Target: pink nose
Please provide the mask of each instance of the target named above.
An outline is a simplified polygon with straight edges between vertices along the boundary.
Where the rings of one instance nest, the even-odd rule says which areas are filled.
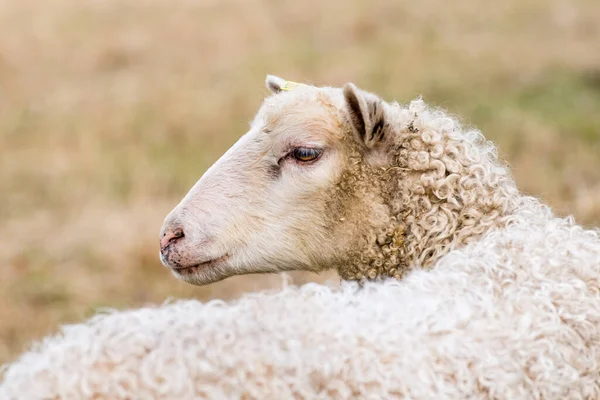
[[[164,252],[167,247],[172,244],[176,242],[185,236],[183,231],[180,227],[172,229],[168,229],[164,232],[160,242],[161,251]]]

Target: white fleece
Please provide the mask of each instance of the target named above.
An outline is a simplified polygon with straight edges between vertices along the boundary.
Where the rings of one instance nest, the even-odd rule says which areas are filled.
[[[6,367],[0,390],[1,399],[188,399],[195,398],[234,399],[343,398],[478,399],[599,399],[600,395],[600,242],[598,231],[584,230],[569,219],[556,219],[543,210],[501,230],[492,231],[477,242],[443,256],[432,270],[414,270],[403,280],[366,284],[360,291],[354,283],[345,283],[340,290],[314,284],[248,295],[232,303],[183,301],[157,307],[99,315],[84,323],[67,326]]]

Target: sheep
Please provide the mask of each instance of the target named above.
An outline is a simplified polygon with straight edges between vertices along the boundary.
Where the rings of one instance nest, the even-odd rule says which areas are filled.
[[[420,99],[405,107],[387,103],[349,83],[342,89],[294,85],[270,76],[266,85],[275,93],[265,101],[247,134],[211,167],[166,219],[161,234],[161,260],[181,279],[194,284],[205,284],[237,274],[305,269],[318,272],[330,267],[337,269],[344,282],[340,290],[313,284],[244,296],[233,303],[182,301],[169,305],[97,316],[85,323],[66,327],[5,368],[0,398],[414,398],[535,399],[600,398],[600,230],[582,228],[571,218],[558,218],[542,202],[519,193],[506,165],[499,161],[494,147],[475,130],[464,130],[444,112],[428,109]]]
[[[334,268],[343,280],[379,280],[385,277],[401,278],[415,268],[431,269],[446,253],[476,241],[488,232],[544,215],[544,206],[537,199],[520,194],[507,166],[499,160],[494,146],[476,129],[462,129],[459,123],[444,112],[429,108],[419,98],[406,107],[390,103],[349,83],[342,88],[319,87],[289,83],[278,77],[268,76],[265,84],[274,93],[264,101],[246,134],[209,169],[165,219],[161,233],[161,260],[177,278],[193,284],[206,284],[240,274],[304,270],[318,272]]]

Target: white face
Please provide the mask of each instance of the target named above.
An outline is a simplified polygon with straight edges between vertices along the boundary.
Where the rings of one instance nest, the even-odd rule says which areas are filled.
[[[333,260],[345,244],[335,237],[340,223],[334,223],[338,207],[331,198],[349,161],[350,135],[338,113],[344,100],[340,89],[320,89],[306,86],[278,94],[267,99],[252,123],[249,131],[208,170],[166,218],[161,231],[161,261],[179,278],[193,284],[206,284],[239,274],[293,270],[322,270],[333,264]]]

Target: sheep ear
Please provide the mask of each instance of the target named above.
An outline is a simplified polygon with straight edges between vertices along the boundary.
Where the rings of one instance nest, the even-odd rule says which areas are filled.
[[[355,132],[367,148],[372,148],[385,137],[385,121],[384,108],[381,99],[372,94],[361,91],[353,83],[347,83],[343,89],[344,96],[351,124]]]
[[[279,77],[271,75],[267,75],[266,82],[267,87],[272,93],[276,94],[282,91],[291,91],[299,87],[303,87],[307,85],[300,83],[291,81],[287,81]]]
[[[283,79],[279,77],[272,75],[267,75],[266,80],[266,86],[271,92],[275,94],[280,92],[286,81]]]

